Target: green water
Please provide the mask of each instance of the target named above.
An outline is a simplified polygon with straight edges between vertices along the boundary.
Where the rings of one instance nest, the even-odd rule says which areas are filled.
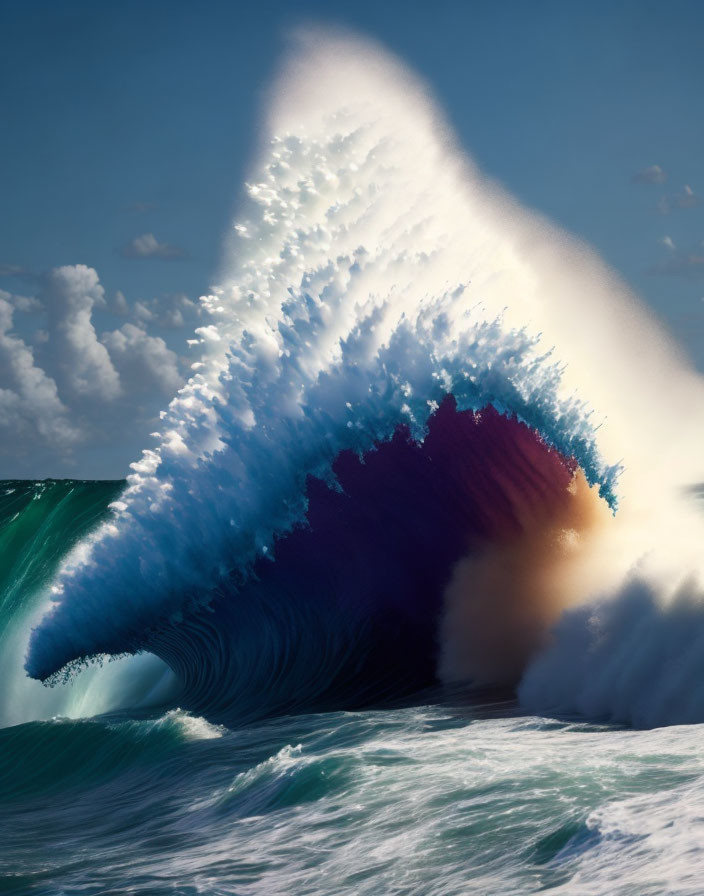
[[[0,680],[4,683],[0,700],[0,726],[60,716],[78,717],[129,705],[143,704],[156,687],[165,693],[170,689],[165,668],[152,656],[108,663],[105,669],[94,668],[80,676],[68,686],[48,688],[26,676],[23,666],[31,628],[50,607],[50,584],[59,566],[109,514],[109,505],[124,488],[124,481],[89,481],[53,480],[29,482],[0,480]]]
[[[41,587],[49,581],[60,561],[78,542],[106,516],[109,503],[115,499],[124,487],[124,481],[93,482],[65,480],[48,480],[36,482],[0,480],[0,642],[3,633]]]

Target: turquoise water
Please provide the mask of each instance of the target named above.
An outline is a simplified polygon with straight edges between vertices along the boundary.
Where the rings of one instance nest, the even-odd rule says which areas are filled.
[[[160,701],[169,691],[135,687],[135,678],[145,678],[143,661],[126,660],[80,676],[70,686],[24,691],[22,667],[5,676],[3,727],[0,731],[0,892],[48,894],[382,894],[624,893],[628,894],[701,893],[704,876],[704,766],[700,725],[636,731],[571,720],[556,720],[526,715],[511,701],[431,692],[417,698],[416,705],[362,712],[336,712],[282,717],[228,729],[179,709],[177,696]],[[61,557],[101,521],[120,483],[4,483],[1,512],[3,658],[22,654],[19,646],[45,597],[43,590]],[[97,716],[92,713],[110,707],[105,694],[122,707]],[[12,725],[11,713],[29,720]],[[127,674],[136,661],[140,674]]]
[[[48,582],[61,560],[103,517],[110,501],[115,499],[124,486],[122,481],[93,482],[63,480],[42,482],[20,481],[0,481],[0,636],[11,625],[28,601],[36,597],[37,589]]]
[[[26,676],[23,666],[30,631],[50,606],[50,584],[60,564],[84,549],[92,534],[106,517],[110,502],[116,499],[125,485],[120,481],[93,482],[61,480],[39,482],[0,481],[0,680],[4,681],[0,703],[0,727],[55,716],[80,717],[118,708],[157,702],[170,690],[170,676],[161,663],[149,656],[107,663],[105,669],[92,668],[70,686],[47,688]]]
[[[427,705],[387,712],[339,713],[280,719],[231,732],[175,710],[151,719],[109,718],[31,723],[0,731],[4,844],[0,866],[4,892],[71,893],[351,893],[627,893],[700,892],[703,770],[698,728],[641,732],[608,730],[589,725],[510,716],[503,711],[477,713],[461,707]]]

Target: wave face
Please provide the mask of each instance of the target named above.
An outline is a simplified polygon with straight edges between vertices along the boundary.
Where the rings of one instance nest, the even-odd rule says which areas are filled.
[[[681,489],[704,478],[697,445],[704,418],[702,384],[627,290],[589,252],[520,208],[476,171],[459,151],[423,89],[401,66],[370,45],[332,35],[313,34],[294,51],[273,90],[259,156],[229,243],[220,286],[201,301],[211,321],[196,332],[201,354],[191,379],[166,410],[157,444],[133,465],[126,489],[86,549],[66,562],[53,583],[54,606],[32,634],[26,665],[29,676],[56,682],[92,657],[149,651],[164,659],[180,679],[183,705],[226,718],[320,706],[358,706],[406,694],[437,680],[516,684],[529,664],[554,657],[548,676],[567,682],[588,666],[569,650],[557,652],[548,632],[565,609],[595,597],[616,599],[635,575],[665,600],[684,576],[699,582],[701,520]],[[521,691],[535,707],[553,705],[555,696],[544,682]],[[592,650],[588,622],[579,650]],[[575,708],[564,692],[558,705]]]
[[[95,668],[66,688],[50,691],[26,677],[22,669],[22,660],[30,630],[47,610],[46,591],[62,562],[69,556],[77,557],[88,548],[93,530],[109,515],[109,504],[125,488],[122,481],[91,482],[64,480],[58,481],[0,481],[0,674],[3,684],[0,700],[0,727],[58,715],[74,717],[101,712],[126,705],[133,706],[163,700],[168,695],[169,670],[153,656],[113,663],[103,669]]]

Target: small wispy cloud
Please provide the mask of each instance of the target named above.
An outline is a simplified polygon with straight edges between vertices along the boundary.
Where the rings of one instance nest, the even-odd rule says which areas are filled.
[[[667,173],[658,165],[652,165],[634,174],[631,179],[633,183],[650,184],[663,184],[667,179]]]
[[[160,243],[152,233],[146,233],[136,237],[120,249],[123,258],[158,258],[164,260],[175,260],[187,257],[187,253],[183,248],[167,243]]]
[[[2,263],[0,263],[0,276],[15,277],[30,282],[38,281],[40,279],[38,275],[33,272],[18,265]]]
[[[151,211],[158,209],[159,205],[155,202],[149,201],[135,201],[125,206],[125,211],[131,212],[135,214],[145,214]]]
[[[661,243],[669,250],[669,257],[651,268],[648,273],[679,276],[694,279],[704,276],[704,241],[694,246],[684,250],[678,248],[670,236],[666,236],[661,239]]]
[[[128,314],[129,310],[129,306],[124,294],[121,290],[117,290],[113,295],[112,300],[109,307],[112,313],[124,316]]]
[[[702,198],[695,193],[689,185],[686,184],[682,192],[674,197],[675,204],[680,208],[689,208],[697,206],[702,203]]]
[[[683,189],[678,193],[671,195],[662,196],[658,202],[657,207],[658,211],[662,214],[669,214],[672,210],[693,208],[701,205],[704,200],[693,189],[690,185],[685,185]]]

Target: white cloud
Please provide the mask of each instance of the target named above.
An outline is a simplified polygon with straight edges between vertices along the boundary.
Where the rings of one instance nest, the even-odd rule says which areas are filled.
[[[685,185],[682,192],[678,194],[674,197],[675,204],[680,208],[688,208],[695,207],[701,204],[702,200],[693,190],[690,185]]]
[[[0,263],[0,276],[13,277],[30,282],[34,282],[39,279],[36,274],[18,265],[4,263]]]
[[[663,184],[667,179],[667,173],[658,165],[652,165],[632,175],[632,180],[634,183],[653,184]]]
[[[28,313],[42,310],[42,306],[40,301],[36,297],[17,294],[12,294],[1,289],[0,292],[3,296],[4,300],[10,303],[15,310]]]
[[[181,293],[131,304],[119,290],[107,304],[96,270],[84,265],[58,267],[42,277],[39,296],[19,296],[0,290],[0,477],[124,475],[158,426],[159,414],[184,382],[188,362],[170,348],[164,339],[149,330],[186,326],[197,318],[201,306]],[[94,315],[98,307],[129,318],[121,327],[97,337]],[[19,311],[33,314],[25,331],[34,335],[18,335],[12,327]]]
[[[150,322],[154,317],[154,313],[145,302],[137,301],[133,307],[132,312],[135,319],[141,322]]]
[[[130,303],[121,291],[117,291],[113,296],[108,306],[111,313],[124,317],[128,317],[133,323],[142,328],[149,326],[164,330],[177,330],[187,326],[194,330],[202,310],[200,303],[193,300],[183,293],[174,293],[166,294],[150,299],[139,299]]]
[[[13,304],[18,311],[29,312],[39,311],[43,308],[41,304],[35,297],[19,295],[13,295]]]
[[[167,243],[160,243],[152,233],[146,233],[136,237],[124,246],[122,247],[121,254],[127,258],[158,258],[168,260],[172,260],[184,258],[187,254],[183,248]]]
[[[133,396],[145,391],[153,391],[154,387],[166,396],[172,396],[183,383],[183,379],[179,371],[177,355],[167,347],[163,339],[150,335],[142,328],[131,323],[127,323],[120,329],[103,334],[102,340],[119,370],[125,388]]]
[[[670,238],[666,237],[663,242],[670,251],[670,255],[667,259],[651,268],[650,273],[655,274],[663,274],[679,276],[694,279],[704,276],[704,242],[685,250],[678,249]]]
[[[6,430],[1,441],[6,450],[1,453],[26,450],[26,441],[38,438],[55,441],[60,446],[69,446],[77,437],[77,431],[68,421],[68,410],[59,398],[56,382],[35,364],[34,351],[19,336],[12,332],[14,310],[9,293],[0,290],[0,394],[0,431]]]
[[[662,214],[668,214],[674,209],[684,209],[697,207],[702,204],[703,200],[698,194],[696,194],[690,185],[685,185],[682,191],[678,193],[670,195],[665,195],[660,198],[657,205],[658,211]]]
[[[127,315],[129,311],[129,307],[126,299],[122,291],[118,290],[114,294],[112,302],[109,307],[112,312],[119,315]]]
[[[195,326],[195,322],[200,313],[200,305],[181,293],[165,295],[155,299],[138,301],[133,305],[132,314],[135,321],[140,325],[150,322],[163,329],[180,329],[188,323]]]
[[[179,329],[185,325],[184,317],[180,309],[176,308],[169,311],[164,314],[161,319],[162,321],[162,325],[171,329]]]
[[[73,265],[53,269],[45,277],[41,298],[48,312],[50,337],[48,343],[50,350],[47,356],[51,360],[54,374],[62,390],[79,396],[108,400],[116,398],[120,392],[119,376],[104,345],[99,342],[91,318],[94,305],[105,305],[104,292],[95,270],[84,265]]]

